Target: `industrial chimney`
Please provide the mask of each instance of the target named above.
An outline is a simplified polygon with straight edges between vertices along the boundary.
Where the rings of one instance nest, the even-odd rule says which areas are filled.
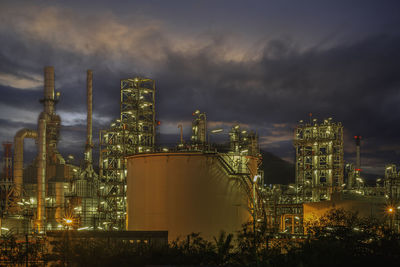
[[[54,109],[55,95],[54,91],[55,91],[54,71],[54,67],[50,66],[46,66],[44,70],[44,76],[45,74],[44,81],[44,99],[42,100],[44,104],[44,112],[50,115],[54,113]]]
[[[356,147],[356,162],[355,171],[357,172],[361,172],[360,161],[360,146],[361,136],[357,135],[355,136],[354,136]]]
[[[93,97],[92,90],[92,79],[93,75],[91,70],[87,70],[87,136],[85,152],[85,157],[86,165],[91,165],[92,163],[92,149],[93,145],[92,140],[92,95]]]

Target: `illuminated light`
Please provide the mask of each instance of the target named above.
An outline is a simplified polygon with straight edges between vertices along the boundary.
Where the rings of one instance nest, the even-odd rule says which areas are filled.
[[[25,205],[21,202],[17,202],[18,205]]]
[[[253,179],[253,182],[255,182],[260,178],[262,177],[259,175],[255,175]]]
[[[64,218],[65,223],[68,224],[72,224],[73,222],[74,221],[70,218]]]
[[[387,213],[393,213],[394,212],[394,208],[393,207],[389,207],[387,211],[389,212]]]
[[[90,227],[83,227],[81,228],[76,229],[79,231],[88,229]]]
[[[1,227],[1,230],[9,231],[9,229],[4,227]]]
[[[223,132],[223,129],[214,129],[216,130],[212,130],[211,133],[216,133]]]
[[[101,186],[100,189],[104,189],[104,186]]]

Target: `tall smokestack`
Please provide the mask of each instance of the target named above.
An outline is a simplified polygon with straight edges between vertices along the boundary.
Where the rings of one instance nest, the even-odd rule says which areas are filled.
[[[44,98],[42,101],[44,104],[44,112],[50,115],[54,113],[54,106],[55,98],[54,93],[55,89],[54,82],[54,67],[50,66],[46,66],[44,69]]]
[[[359,172],[361,171],[360,162],[360,146],[361,136],[357,135],[359,136],[354,136],[355,140],[356,148],[356,163],[355,170]]]
[[[92,79],[93,75],[91,70],[87,70],[87,136],[85,153],[85,157],[87,164],[92,164],[92,146],[93,148],[92,139],[92,95],[93,97],[92,90]]]

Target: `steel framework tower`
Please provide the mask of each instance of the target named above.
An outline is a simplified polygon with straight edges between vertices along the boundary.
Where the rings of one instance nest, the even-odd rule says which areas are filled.
[[[100,217],[103,223],[105,229],[118,230],[125,230],[126,201],[126,177],[127,167],[125,157],[131,155],[144,152],[151,152],[154,150],[156,121],[155,120],[155,81],[151,79],[137,77],[133,79],[127,79],[121,80],[120,103],[120,118],[111,124],[110,129],[100,131],[100,178],[103,183],[99,189],[99,193],[102,199],[99,205]]]
[[[8,211],[9,206],[10,202],[10,199],[12,192],[13,179],[12,174],[12,143],[6,142],[2,143],[4,151],[3,164],[3,175],[0,179],[0,213],[1,215],[4,211]]]
[[[300,201],[318,201],[331,198],[332,193],[341,190],[343,183],[343,168],[344,164],[343,157],[343,127],[340,122],[336,123],[329,118],[318,124],[316,119],[309,123],[304,124],[302,120],[296,128],[294,134],[294,146],[296,150],[296,189]]]

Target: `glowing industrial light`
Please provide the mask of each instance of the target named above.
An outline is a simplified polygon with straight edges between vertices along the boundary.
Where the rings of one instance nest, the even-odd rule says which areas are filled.
[[[387,211],[388,211],[389,214],[392,214],[394,212],[394,208],[392,207],[388,207]]]
[[[79,231],[88,229],[90,227],[83,227],[81,228],[76,229]]]
[[[65,224],[69,225],[73,223],[73,220],[70,218],[64,218]]]
[[[101,186],[100,189],[104,189],[104,186]]]
[[[9,229],[4,227],[1,227],[1,230],[9,231]]]
[[[223,132],[223,129],[215,129],[210,132],[212,133],[216,133]]]
[[[253,182],[257,182],[258,179],[262,177],[259,175],[255,175],[253,179]]]

